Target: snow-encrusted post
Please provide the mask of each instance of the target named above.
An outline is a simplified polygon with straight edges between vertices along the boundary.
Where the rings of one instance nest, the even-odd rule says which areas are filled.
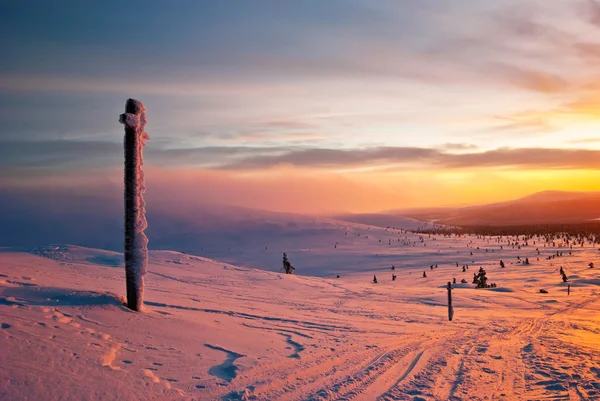
[[[448,315],[449,321],[452,321],[453,317],[452,295],[452,286],[451,282],[448,282],[447,286],[448,292]]]
[[[124,250],[126,275],[127,307],[135,311],[141,311],[143,306],[144,280],[147,264],[147,248],[148,240],[144,232],[147,226],[145,215],[145,203],[143,196],[145,189],[143,167],[143,150],[145,143],[149,138],[145,131],[146,117],[146,109],[142,103],[133,99],[128,99],[125,108],[125,113],[120,116],[119,122],[125,125],[124,149],[125,159],[124,169],[125,233],[125,246]]]

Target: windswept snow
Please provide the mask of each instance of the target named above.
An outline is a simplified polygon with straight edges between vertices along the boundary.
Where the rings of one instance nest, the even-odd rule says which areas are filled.
[[[600,400],[600,300],[598,268],[589,269],[589,261],[600,267],[598,250],[589,244],[557,259],[545,259],[557,249],[542,249],[538,262],[535,247],[499,250],[499,244],[473,238],[424,238],[426,246],[413,234],[394,246],[378,242],[387,231],[358,225],[365,233],[314,249],[287,253],[301,272],[301,260],[325,258],[319,264],[322,277],[286,275],[173,251],[150,251],[145,296],[147,313],[134,313],[121,306],[125,285],[118,253],[64,245],[40,248],[31,253],[4,249],[0,254],[0,400],[70,399],[177,400],[538,400],[549,399]],[[455,278],[469,281],[453,289],[454,321],[448,323],[445,284]],[[474,289],[470,280],[481,265],[497,289]],[[557,271],[563,265],[570,279],[571,295]],[[516,264],[517,256],[530,258],[531,266]],[[397,281],[391,281],[391,264],[396,265]],[[298,247],[313,240],[296,237]],[[373,274],[377,274],[379,284],[371,284]]]

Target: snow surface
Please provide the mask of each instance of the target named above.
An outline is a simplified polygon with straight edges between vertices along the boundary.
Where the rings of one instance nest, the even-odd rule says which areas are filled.
[[[145,296],[147,313],[134,313],[120,305],[125,288],[122,254],[67,245],[56,245],[29,252],[2,249],[0,260],[0,400],[90,400],[94,399],[145,400],[485,400],[600,399],[600,286],[599,270],[586,266],[591,261],[600,266],[598,250],[590,245],[575,248],[571,257],[566,248],[544,248],[539,244],[519,250],[472,237],[425,237],[422,244],[417,235],[393,233],[402,242],[378,242],[392,234],[383,228],[355,226],[341,232],[337,249],[329,244],[305,253],[307,258],[335,260],[335,264],[321,266],[322,277],[289,275],[233,265],[216,260],[170,251],[150,251]],[[453,289],[454,321],[448,323],[445,284],[454,277],[469,281]],[[474,289],[470,282],[477,267],[483,266],[497,289]],[[571,282],[570,296],[557,271],[563,265]],[[314,241],[309,233],[294,238],[299,248]],[[517,256],[530,258],[531,266],[516,264]],[[302,264],[289,252],[290,260],[301,272]],[[396,266],[397,281],[391,281],[391,264]],[[547,259],[558,250],[564,252],[563,258]],[[499,268],[499,259],[505,260],[506,268]],[[370,282],[375,272],[380,283]],[[469,264],[469,270],[462,272],[462,264]],[[538,262],[535,247],[541,248]]]

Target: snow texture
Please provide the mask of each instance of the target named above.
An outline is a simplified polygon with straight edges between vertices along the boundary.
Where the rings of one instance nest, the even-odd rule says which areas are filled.
[[[130,128],[134,128],[140,124],[140,118],[135,114],[129,113],[125,113],[120,116],[119,122],[125,125]],[[143,124],[144,126],[145,124],[145,120]]]
[[[539,242],[517,249],[493,238],[425,236],[381,228],[314,218],[299,228],[288,224],[287,234],[296,244],[288,253],[302,275],[309,259],[329,261],[321,266],[321,276],[287,275],[179,252],[149,250],[148,273],[152,278],[146,285],[146,313],[129,313],[121,304],[122,270],[116,266],[122,253],[59,244],[36,249],[33,253],[0,248],[0,400],[333,400],[430,401],[600,400],[600,271],[587,263],[600,264],[598,246],[588,242],[571,250],[559,239],[556,244]],[[469,280],[481,265],[498,288],[476,290]],[[452,322],[447,321],[447,281],[468,279],[469,284],[457,284],[452,292],[455,315]],[[243,259],[258,264],[264,257],[252,252],[255,242],[238,243]],[[265,267],[278,269],[282,259],[278,243],[260,247],[260,253],[273,253],[273,262]],[[328,241],[311,227],[322,224],[337,228]],[[560,278],[560,266],[569,274],[571,289]],[[228,241],[232,235],[216,233],[220,242]],[[529,257],[530,265],[519,264],[517,258]],[[398,279],[391,281],[393,263]],[[564,257],[547,258],[565,250]],[[379,284],[370,282],[376,272]]]
[[[145,202],[143,195],[146,189],[144,180],[143,163],[143,149],[149,137],[145,131],[146,120],[146,109],[142,103],[133,99],[129,99],[126,108],[137,112],[121,114],[119,121],[126,126],[125,147],[126,166],[125,177],[125,198],[126,208],[125,233],[125,252],[128,292],[129,298],[131,288],[135,293],[135,310],[142,310],[144,285],[143,280],[147,270],[148,239],[144,232],[147,227],[147,223],[145,215]],[[133,134],[132,144],[127,145],[127,136]],[[128,156],[127,146],[133,146],[133,153]],[[132,175],[127,173],[130,168],[134,170]],[[128,157],[133,159],[128,161]]]

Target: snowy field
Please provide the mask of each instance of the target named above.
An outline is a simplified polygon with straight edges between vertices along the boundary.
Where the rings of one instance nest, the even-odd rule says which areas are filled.
[[[600,252],[590,244],[572,249],[544,247],[541,241],[518,250],[490,239],[424,236],[422,243],[417,235],[371,226],[326,220],[295,225],[291,234],[265,244],[260,237],[226,250],[219,260],[170,251],[150,251],[146,290],[146,313],[131,313],[119,303],[125,289],[123,261],[119,253],[65,245],[26,250],[4,248],[0,253],[0,400],[12,400],[484,400],[600,400]],[[475,289],[471,279],[481,265],[497,288]],[[447,321],[447,281],[466,279],[469,284],[457,284],[453,291],[454,321]],[[284,250],[300,275],[290,276],[277,272]],[[570,296],[557,270],[563,265],[572,288]],[[313,231],[309,224],[326,225],[332,229]],[[517,257],[530,259],[531,265],[517,264]],[[546,259],[560,250],[562,257]],[[391,281],[393,264],[397,280]],[[371,283],[375,273],[379,283]],[[507,267],[499,268],[501,258]]]

